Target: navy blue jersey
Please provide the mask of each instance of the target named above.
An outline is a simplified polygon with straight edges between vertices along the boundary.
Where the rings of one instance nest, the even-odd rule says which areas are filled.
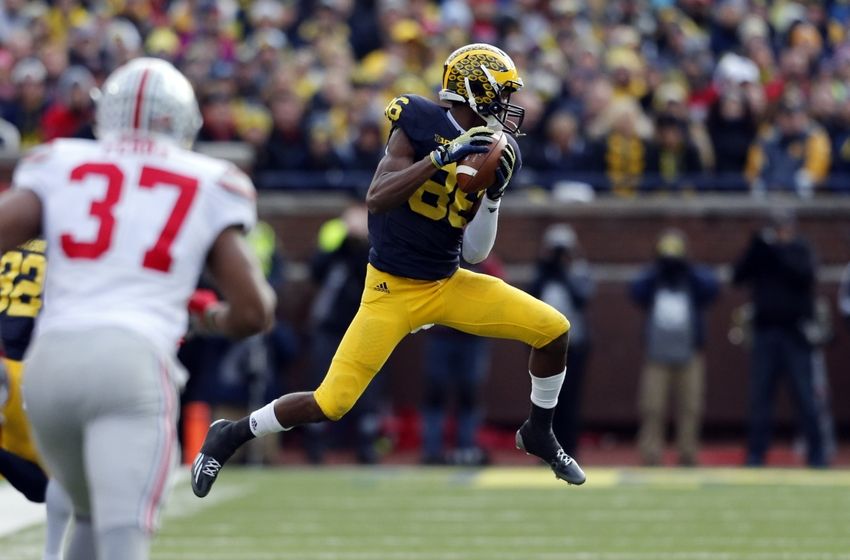
[[[458,267],[464,227],[472,217],[474,205],[483,192],[467,194],[456,187],[455,163],[440,168],[401,206],[383,213],[369,215],[369,235],[371,246],[369,261],[377,269],[395,275],[414,279],[435,280],[451,276]],[[427,156],[440,144],[446,144],[464,131],[451,117],[446,108],[420,96],[404,95],[392,100],[385,111],[392,124],[392,134],[398,129],[404,132],[414,149],[414,160],[418,161]],[[513,138],[508,136],[517,153],[516,171],[520,166],[520,153]]]
[[[36,317],[42,306],[42,292],[46,268],[45,249],[45,240],[35,239],[13,250],[7,251],[0,259],[0,334],[5,352],[9,359],[21,361],[29,344]]]

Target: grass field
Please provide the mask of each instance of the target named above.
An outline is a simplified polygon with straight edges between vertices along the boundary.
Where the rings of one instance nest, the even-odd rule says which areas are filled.
[[[685,560],[850,560],[850,472],[842,471],[699,469],[688,470],[590,469],[588,484],[577,489],[555,481],[546,468],[464,470],[407,468],[351,468],[252,470],[227,468],[208,499],[195,499],[185,480],[175,486],[152,558],[160,560]],[[43,527],[34,527],[0,539],[0,560],[37,560]]]

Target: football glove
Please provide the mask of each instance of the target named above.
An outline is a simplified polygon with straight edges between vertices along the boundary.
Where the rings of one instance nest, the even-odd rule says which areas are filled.
[[[441,168],[446,165],[456,162],[473,153],[482,153],[488,151],[488,146],[493,140],[493,131],[487,127],[479,126],[470,129],[458,136],[449,143],[445,145],[441,145],[431,152],[430,157],[432,162],[437,168]]]
[[[196,289],[190,298],[187,305],[189,313],[190,322],[189,335],[196,335],[209,334],[214,331],[212,316],[219,303],[218,297],[214,291],[207,289]]]
[[[516,153],[512,145],[507,143],[500,158],[499,165],[495,171],[496,181],[486,191],[486,197],[492,201],[499,200],[503,195],[511,179],[516,161]]]

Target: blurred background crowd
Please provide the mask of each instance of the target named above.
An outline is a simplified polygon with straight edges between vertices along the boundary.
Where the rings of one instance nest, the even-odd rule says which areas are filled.
[[[757,193],[783,189],[807,198],[817,191],[847,191],[850,172],[850,4],[845,0],[622,0],[513,0],[256,0],[4,0],[0,10],[0,141],[7,149],[24,148],[55,137],[91,135],[91,100],[88,94],[117,64],[144,53],[172,60],[191,80],[201,101],[205,124],[199,139],[204,142],[243,142],[261,188],[316,189],[364,189],[382,152],[387,129],[384,104],[400,92],[431,96],[439,88],[443,61],[454,48],[474,40],[498,44],[514,58],[527,85],[514,99],[527,110],[522,143],[526,166],[521,183],[580,197],[602,191],[627,196],[646,191],[736,190]]]

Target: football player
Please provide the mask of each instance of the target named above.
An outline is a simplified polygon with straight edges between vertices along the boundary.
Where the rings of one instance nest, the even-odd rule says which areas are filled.
[[[325,378],[315,391],[286,394],[239,421],[214,421],[193,466],[192,487],[197,496],[206,496],[231,453],[248,440],[306,423],[340,419],[351,408],[398,343],[409,333],[437,323],[472,334],[518,340],[530,344],[531,414],[516,434],[516,446],[548,462],[557,477],[575,485],[586,481],[582,469],[565,453],[551,431],[552,416],[565,375],[569,322],[559,311],[496,278],[459,268],[459,256],[474,264],[487,258],[495,239],[500,200],[520,162],[518,147],[512,136],[502,155],[496,181],[484,193],[466,194],[457,188],[456,163],[469,154],[486,151],[497,128],[516,134],[525,111],[509,101],[523,83],[511,58],[498,48],[485,44],[471,44],[454,51],[445,62],[440,99],[451,104],[450,109],[413,94],[396,97],[385,110],[393,129],[367,194],[371,248],[365,288],[360,308],[342,340]]]
[[[205,328],[225,335],[246,336],[271,327],[275,297],[242,234],[256,222],[255,191],[249,179],[231,164],[188,151],[202,122],[190,82],[167,61],[140,57],[115,70],[105,81],[95,113],[97,140],[59,140],[41,147],[20,161],[13,175],[13,189],[0,197],[0,250],[6,251],[41,233],[47,244],[46,305],[39,317],[33,342],[27,353],[24,400],[36,443],[46,466],[70,496],[76,521],[65,560],[143,560],[149,558],[149,547],[176,454],[176,406],[184,375],[176,360],[176,347],[188,324],[187,304],[205,263],[226,301],[206,304],[202,319]]]
[[[6,396],[0,398],[0,473],[31,502],[47,502],[47,526],[43,560],[60,560],[63,539],[70,516],[70,506],[67,495],[53,479],[49,482],[35,447],[22,401],[23,355],[29,345],[35,321],[42,305],[42,292],[46,266],[44,239],[33,239],[14,249],[4,253],[0,259],[0,334],[4,355],[0,377],[0,392]]]

